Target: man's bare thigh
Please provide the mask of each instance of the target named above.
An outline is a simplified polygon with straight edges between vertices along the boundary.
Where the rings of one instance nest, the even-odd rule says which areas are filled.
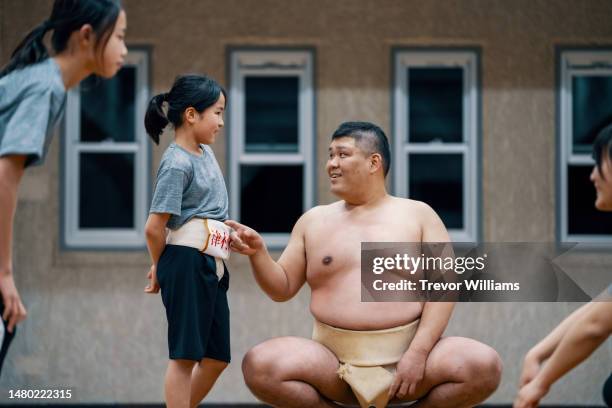
[[[340,379],[337,373],[339,362],[335,355],[328,349],[322,345],[312,340],[298,337],[278,337],[266,341],[257,345],[250,350],[247,358],[251,360],[255,366],[265,367],[272,372],[274,380],[287,381],[299,381],[309,384],[327,399],[344,403],[356,403],[356,399],[347,383]]]
[[[406,396],[405,401],[412,401],[420,399],[429,393],[432,389],[441,384],[449,382],[458,383],[464,383],[470,380],[474,373],[474,371],[478,371],[479,367],[486,367],[483,362],[495,360],[497,353],[490,347],[473,339],[461,337],[446,337],[439,340],[431,351],[426,362],[424,377],[422,381],[417,386],[414,394]]]

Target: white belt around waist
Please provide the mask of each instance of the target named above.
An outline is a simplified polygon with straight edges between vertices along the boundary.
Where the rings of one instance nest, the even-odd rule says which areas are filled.
[[[363,367],[389,365],[397,363],[408,348],[416,333],[420,319],[408,324],[387,329],[357,331],[337,328],[315,320],[312,339],[324,345],[332,351],[341,362]]]
[[[218,278],[222,277],[224,272],[223,259],[228,259],[230,254],[229,248],[231,228],[222,222],[211,219],[193,218],[178,229],[169,231],[166,240],[167,244],[192,247],[215,258]]]

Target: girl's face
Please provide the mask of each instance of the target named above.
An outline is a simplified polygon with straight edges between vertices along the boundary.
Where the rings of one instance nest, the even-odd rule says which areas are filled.
[[[96,68],[94,73],[105,78],[110,78],[114,76],[123,65],[125,56],[127,55],[127,49],[124,41],[126,28],[127,28],[127,20],[125,11],[121,10],[118,16],[113,30],[103,51],[101,61]]]
[[[612,211],[612,163],[610,158],[606,152],[603,153],[601,163],[601,174],[596,166],[594,166],[590,178],[593,183],[596,190],[596,196],[595,207],[602,211]]]
[[[195,137],[198,143],[211,144],[215,142],[217,134],[224,125],[223,117],[225,106],[225,98],[222,92],[219,98],[215,104],[206,109],[198,115],[199,118],[195,124],[194,129]]]

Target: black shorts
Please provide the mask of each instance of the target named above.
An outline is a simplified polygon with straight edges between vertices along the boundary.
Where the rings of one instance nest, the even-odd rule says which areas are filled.
[[[10,345],[16,333],[17,327],[14,327],[13,332],[9,333],[7,329],[8,323],[1,318],[4,312],[4,305],[0,297],[0,299],[0,335],[0,376],[2,371],[2,367]]]
[[[607,405],[608,407],[612,407],[612,372],[604,384],[603,391],[603,395],[604,401]]]
[[[229,285],[229,274],[224,264],[224,276],[219,281],[216,272],[215,258],[200,252],[194,248],[167,244],[160,258],[157,267],[157,277],[161,290],[162,301],[165,307],[168,324],[169,359],[183,359],[199,361],[206,357],[230,363],[229,312],[227,293]]]

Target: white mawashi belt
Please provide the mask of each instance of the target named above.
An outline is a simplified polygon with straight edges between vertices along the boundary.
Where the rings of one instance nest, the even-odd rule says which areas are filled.
[[[341,364],[337,372],[340,378],[349,384],[362,408],[382,408],[387,406],[389,399],[389,390],[395,378],[395,365],[402,357],[416,334],[418,328],[419,320],[405,325],[388,329],[363,331],[348,330],[334,327],[315,320],[312,339],[326,346],[335,354]]]
[[[166,240],[167,244],[192,247],[215,258],[216,266],[216,273],[219,279],[224,275],[224,268],[223,259],[228,259],[230,254],[229,248],[231,228],[222,222],[211,219],[193,218],[178,229],[169,231]]]

